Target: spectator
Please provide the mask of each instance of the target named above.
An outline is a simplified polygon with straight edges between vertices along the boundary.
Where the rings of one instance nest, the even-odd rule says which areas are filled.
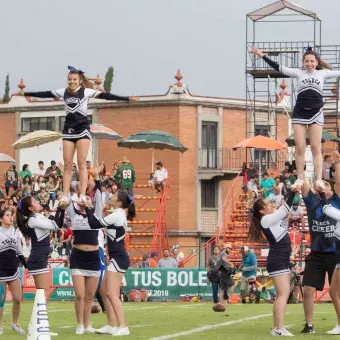
[[[292,166],[290,162],[286,161],[285,163],[285,167],[281,174],[282,174],[282,176],[284,171],[288,171],[288,172],[292,173],[293,169],[292,171]]]
[[[251,177],[247,184],[248,193],[249,192],[255,192],[255,193],[258,197],[259,192],[258,188],[259,176],[257,175],[253,176],[255,177]]]
[[[254,282],[256,281],[257,265],[257,260],[256,255],[252,252],[250,251],[248,246],[245,245],[241,247],[242,260],[242,264],[240,268],[242,271],[240,294],[241,295],[242,303],[246,303],[246,300],[245,300],[249,283]]]
[[[151,252],[149,260],[149,267],[152,268],[157,268],[158,265],[157,258],[158,255],[157,252]]]
[[[121,165],[117,162],[115,162],[112,168],[112,171],[111,176],[114,177],[120,166]]]
[[[332,185],[333,190],[334,189],[334,185],[336,181],[335,174],[335,170],[336,164],[337,163],[333,162],[331,167],[330,170],[330,181]]]
[[[47,191],[46,190],[46,184],[44,183],[42,183],[40,187],[40,191],[39,191],[37,196],[36,197],[39,202],[41,206],[48,204],[50,197]]]
[[[50,164],[52,165],[46,169],[45,176],[44,174],[45,179],[48,179],[49,175],[59,176],[61,175],[62,177],[62,172],[59,167],[57,167],[56,163],[53,159]]]
[[[232,296],[234,290],[237,284],[235,282],[232,277],[232,270],[234,266],[228,258],[232,250],[232,246],[230,243],[226,243],[221,246],[221,251],[218,258],[217,263],[219,267],[219,277],[220,279],[219,284],[220,288],[219,297],[219,304],[223,304],[226,297],[228,300],[228,296]]]
[[[271,162],[271,167],[267,169],[268,176],[273,179],[280,176],[280,173],[277,168],[277,165],[274,161],[272,164]]]
[[[40,191],[42,184],[46,184],[44,182],[44,177],[43,175],[39,175],[36,181],[34,182],[33,187],[33,191],[34,193],[38,193]]]
[[[184,255],[182,251],[181,253],[179,250],[179,246],[178,245],[173,247],[173,252],[178,265],[178,268],[183,268],[184,266],[184,262],[183,264],[184,259]]]
[[[60,184],[59,180],[57,180],[55,176],[51,175],[50,175],[46,184],[46,191],[48,192],[50,201],[52,202],[52,208],[54,208],[54,205],[57,198],[57,193],[59,189]]]
[[[15,171],[16,167],[15,165],[10,165],[9,169],[6,171],[5,176],[5,181],[6,195],[8,198],[9,194],[9,190],[11,186],[13,188],[13,190],[17,190],[18,186],[18,174],[16,170]]]
[[[90,161],[86,161],[86,165],[88,174],[88,179],[90,182],[94,182],[94,169],[95,168],[91,167],[91,163]]]
[[[168,174],[167,169],[164,168],[162,162],[157,162],[156,164],[155,162],[156,168],[156,170],[153,176],[152,186],[156,191],[158,193],[162,192],[164,188],[164,184],[165,184],[168,178]]]
[[[38,171],[36,173],[36,177],[40,176],[44,176],[45,174],[45,170],[44,163],[43,161],[39,161],[38,164]]]
[[[267,198],[270,194],[274,192],[275,181],[273,178],[269,177],[267,172],[266,172],[264,173],[263,174],[263,178],[261,182],[261,187],[263,188],[262,195],[265,198]]]
[[[147,268],[151,267],[149,265],[148,257],[149,258],[147,254],[144,254],[142,260],[143,261],[141,261],[137,264],[137,268]]]
[[[13,199],[10,198],[8,201],[7,206],[4,208],[11,210],[12,214],[13,216],[16,211],[16,207],[14,203]]]
[[[122,165],[120,167],[117,171],[114,177],[115,182],[120,184],[119,185],[120,189],[127,192],[130,196],[133,196],[133,187],[136,179],[135,172],[134,168],[126,157],[123,157],[122,162],[121,160]]]
[[[288,170],[284,170],[286,171],[283,171],[283,177],[282,181],[284,185],[284,188],[285,194],[289,194],[291,191],[291,187],[295,181],[296,180],[294,175]]]
[[[72,246],[71,242],[73,234],[72,230],[69,226],[67,221],[65,220],[63,225],[62,228],[60,236],[60,241],[61,245],[58,249],[58,253],[59,257],[63,257],[62,256],[63,249],[65,249],[65,254],[68,259],[69,257],[71,252]]]
[[[258,173],[253,163],[249,163],[249,165],[245,172],[246,172],[246,174],[248,181],[252,178],[254,178]]]
[[[32,174],[30,170],[29,171],[29,166],[28,164],[24,164],[21,171],[19,172],[19,176],[22,180],[27,176],[31,178],[32,176]]]
[[[71,185],[75,190],[78,186],[79,180],[79,172],[77,168],[77,166],[74,162],[73,164],[72,173],[71,181]]]
[[[33,191],[32,178],[28,175],[27,175],[23,178],[22,185],[22,189],[26,192],[31,193]]]
[[[219,300],[218,296],[219,284],[219,267],[217,264],[218,257],[220,253],[220,250],[218,246],[215,246],[213,251],[213,255],[209,258],[208,262],[207,273],[207,277],[210,282],[212,286],[213,296],[213,301],[216,305],[217,304]]]
[[[330,181],[330,169],[332,165],[333,161],[332,157],[329,155],[325,155],[324,157],[324,161],[322,165],[322,179],[327,180],[325,181]]]
[[[163,257],[158,263],[158,267],[161,268],[177,268],[177,262],[174,258],[170,257],[170,252],[167,248],[166,250],[165,248]]]
[[[277,208],[280,207],[284,202],[284,197],[281,193],[280,187],[276,186],[274,186],[274,193],[271,193],[266,199],[268,202],[274,204],[276,209]]]
[[[283,182],[281,182],[280,176],[278,176],[274,178],[275,182],[275,185],[280,188],[280,193],[283,194],[284,194],[284,186]]]
[[[0,200],[4,201],[5,197],[4,193],[3,192],[1,184],[0,187]],[[0,210],[2,210],[1,208]]]
[[[301,202],[299,201],[293,201],[293,203],[288,216],[289,226],[290,227],[292,227],[292,225],[297,225],[301,223],[304,228],[304,211],[301,205]]]

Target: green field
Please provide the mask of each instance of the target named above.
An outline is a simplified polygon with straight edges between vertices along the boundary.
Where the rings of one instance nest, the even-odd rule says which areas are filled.
[[[272,323],[271,311],[273,307],[269,304],[251,305],[230,305],[225,313],[213,313],[212,304],[207,302],[193,304],[177,302],[171,303],[167,302],[159,303],[148,302],[150,303],[125,303],[126,317],[131,334],[127,339],[156,339],[160,340],[173,339],[233,339],[242,340],[259,339],[263,340],[273,338],[269,334]],[[74,311],[72,302],[50,302],[48,307],[50,325],[53,331],[59,333],[59,337],[53,339],[80,339],[74,333],[76,324]],[[327,330],[332,329],[336,323],[335,313],[331,304],[318,304],[315,309],[315,317],[316,335],[308,335],[308,340],[325,338]],[[299,335],[300,331],[303,327],[303,320],[302,304],[288,306],[286,322],[290,331],[299,338],[306,338],[306,335]],[[13,333],[10,328],[11,303],[5,305],[4,326],[5,334],[3,338],[7,340],[27,338]],[[22,327],[26,329],[29,322],[32,306],[32,302],[23,302],[20,322]],[[92,317],[93,326],[99,328],[105,324],[107,318],[102,314],[97,314]],[[98,339],[109,336],[87,334],[82,337],[89,339]]]

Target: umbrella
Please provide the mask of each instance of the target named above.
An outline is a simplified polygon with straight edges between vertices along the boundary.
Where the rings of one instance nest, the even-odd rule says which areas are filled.
[[[19,138],[11,147],[18,149],[27,148],[37,146],[58,140],[63,136],[60,132],[44,130],[38,130],[33,132],[32,132],[25,135]]]
[[[322,138],[321,142],[323,143],[328,142],[333,142],[340,143],[340,139],[329,132],[325,130],[323,130],[322,134]],[[285,140],[290,147],[295,146],[294,134],[292,134]],[[307,145],[311,144],[310,143],[309,131],[307,129],[306,140]]]
[[[189,150],[181,144],[174,136],[169,133],[161,131],[153,130],[151,131],[144,131],[133,134],[121,141],[116,144],[120,147],[124,147],[138,149],[148,149],[150,148],[160,150],[168,149],[183,152]]]
[[[287,147],[276,140],[265,136],[256,136],[244,140],[232,148],[235,149],[244,148],[248,148],[263,149],[268,151],[271,150],[282,150],[287,148]]]
[[[0,162],[4,163],[7,162],[15,163],[16,162],[13,158],[6,154],[2,153],[0,153]]]
[[[152,161],[152,170],[153,172],[154,158],[154,149],[163,150],[165,149],[183,152],[189,150],[181,144],[176,137],[166,132],[153,130],[151,131],[143,131],[133,134],[129,136],[123,140],[117,143],[118,147],[124,147],[132,149],[146,149],[153,148]]]
[[[92,123],[90,127],[90,131],[93,138],[98,139],[102,139],[115,140],[122,139],[122,137],[117,133],[113,130],[101,124],[96,123]]]

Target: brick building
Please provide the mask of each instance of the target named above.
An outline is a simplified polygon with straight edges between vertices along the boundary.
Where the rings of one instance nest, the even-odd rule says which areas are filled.
[[[169,151],[156,151],[156,161],[162,161],[172,177],[167,214],[167,223],[170,245],[178,244],[184,247],[183,253],[196,248],[199,242],[203,242],[215,233],[216,226],[221,220],[224,200],[229,190],[231,181],[239,171],[243,160],[241,156],[245,153],[232,151],[234,145],[246,138],[246,104],[244,99],[217,98],[193,95],[183,83],[181,75],[179,71],[176,76],[177,82],[163,95],[142,96],[139,102],[128,103],[124,102],[109,102],[96,99],[90,102],[88,114],[92,115],[92,121],[100,123],[113,129],[124,137],[139,131],[156,129],[169,132],[178,138],[188,151],[184,153]],[[16,158],[18,167],[27,162],[34,169],[38,160],[42,159],[47,165],[52,158],[58,161],[62,158],[61,141],[15,152],[10,146],[22,134],[39,129],[61,130],[64,119],[63,103],[58,101],[40,101],[28,102],[25,97],[13,96],[9,104],[0,104],[0,150]],[[125,155],[135,167],[138,183],[146,183],[151,171],[151,150],[132,150],[117,147],[114,141],[94,141],[88,159],[104,161],[108,168]],[[277,135],[279,140],[284,141],[288,133],[288,120],[287,115],[277,110]],[[261,115],[261,106],[266,111],[266,103],[258,103],[258,110]],[[0,170],[3,175],[8,165],[0,163]],[[22,82],[19,87],[23,90],[25,86]],[[156,218],[150,214],[146,219]],[[261,127],[254,126],[254,131]],[[134,193],[139,193],[137,188]]]

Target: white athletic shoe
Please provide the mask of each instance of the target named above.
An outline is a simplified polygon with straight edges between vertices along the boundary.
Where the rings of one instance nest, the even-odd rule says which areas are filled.
[[[298,178],[291,187],[291,189],[301,189],[304,183],[303,179],[299,178]]]
[[[12,324],[12,327],[11,327],[13,331],[17,333],[17,334],[21,334],[21,335],[25,334],[25,332],[20,326],[16,324]]]
[[[116,336],[121,336],[128,335],[130,334],[129,329],[128,327],[123,327],[119,326],[114,334],[111,335]]]
[[[290,337],[294,336],[293,334],[289,332],[286,328],[282,327],[281,329],[276,329],[275,327],[273,328],[272,329],[270,334],[273,336],[286,336]]]
[[[59,203],[61,207],[66,206],[70,204],[70,199],[67,197],[66,196],[62,196],[62,197]]]
[[[327,334],[332,335],[340,335],[340,325],[336,325],[332,330],[328,331],[327,330]]]
[[[0,335],[5,335],[5,333],[3,329],[1,327],[0,329]]]
[[[92,327],[92,323],[91,325],[87,327],[84,329],[84,333],[92,334],[95,333],[95,329]]]
[[[77,325],[75,334],[78,335],[83,335],[85,331],[84,325]]]
[[[105,325],[107,326],[104,326],[99,329],[95,329],[95,332],[99,334],[110,334],[112,335],[116,333],[117,329],[117,327],[113,327],[109,325]]]
[[[315,183],[315,185],[321,189],[322,190],[326,189],[325,188],[324,182],[321,180],[317,180]]]
[[[86,196],[84,195],[80,195],[78,201],[80,203],[86,203]]]

